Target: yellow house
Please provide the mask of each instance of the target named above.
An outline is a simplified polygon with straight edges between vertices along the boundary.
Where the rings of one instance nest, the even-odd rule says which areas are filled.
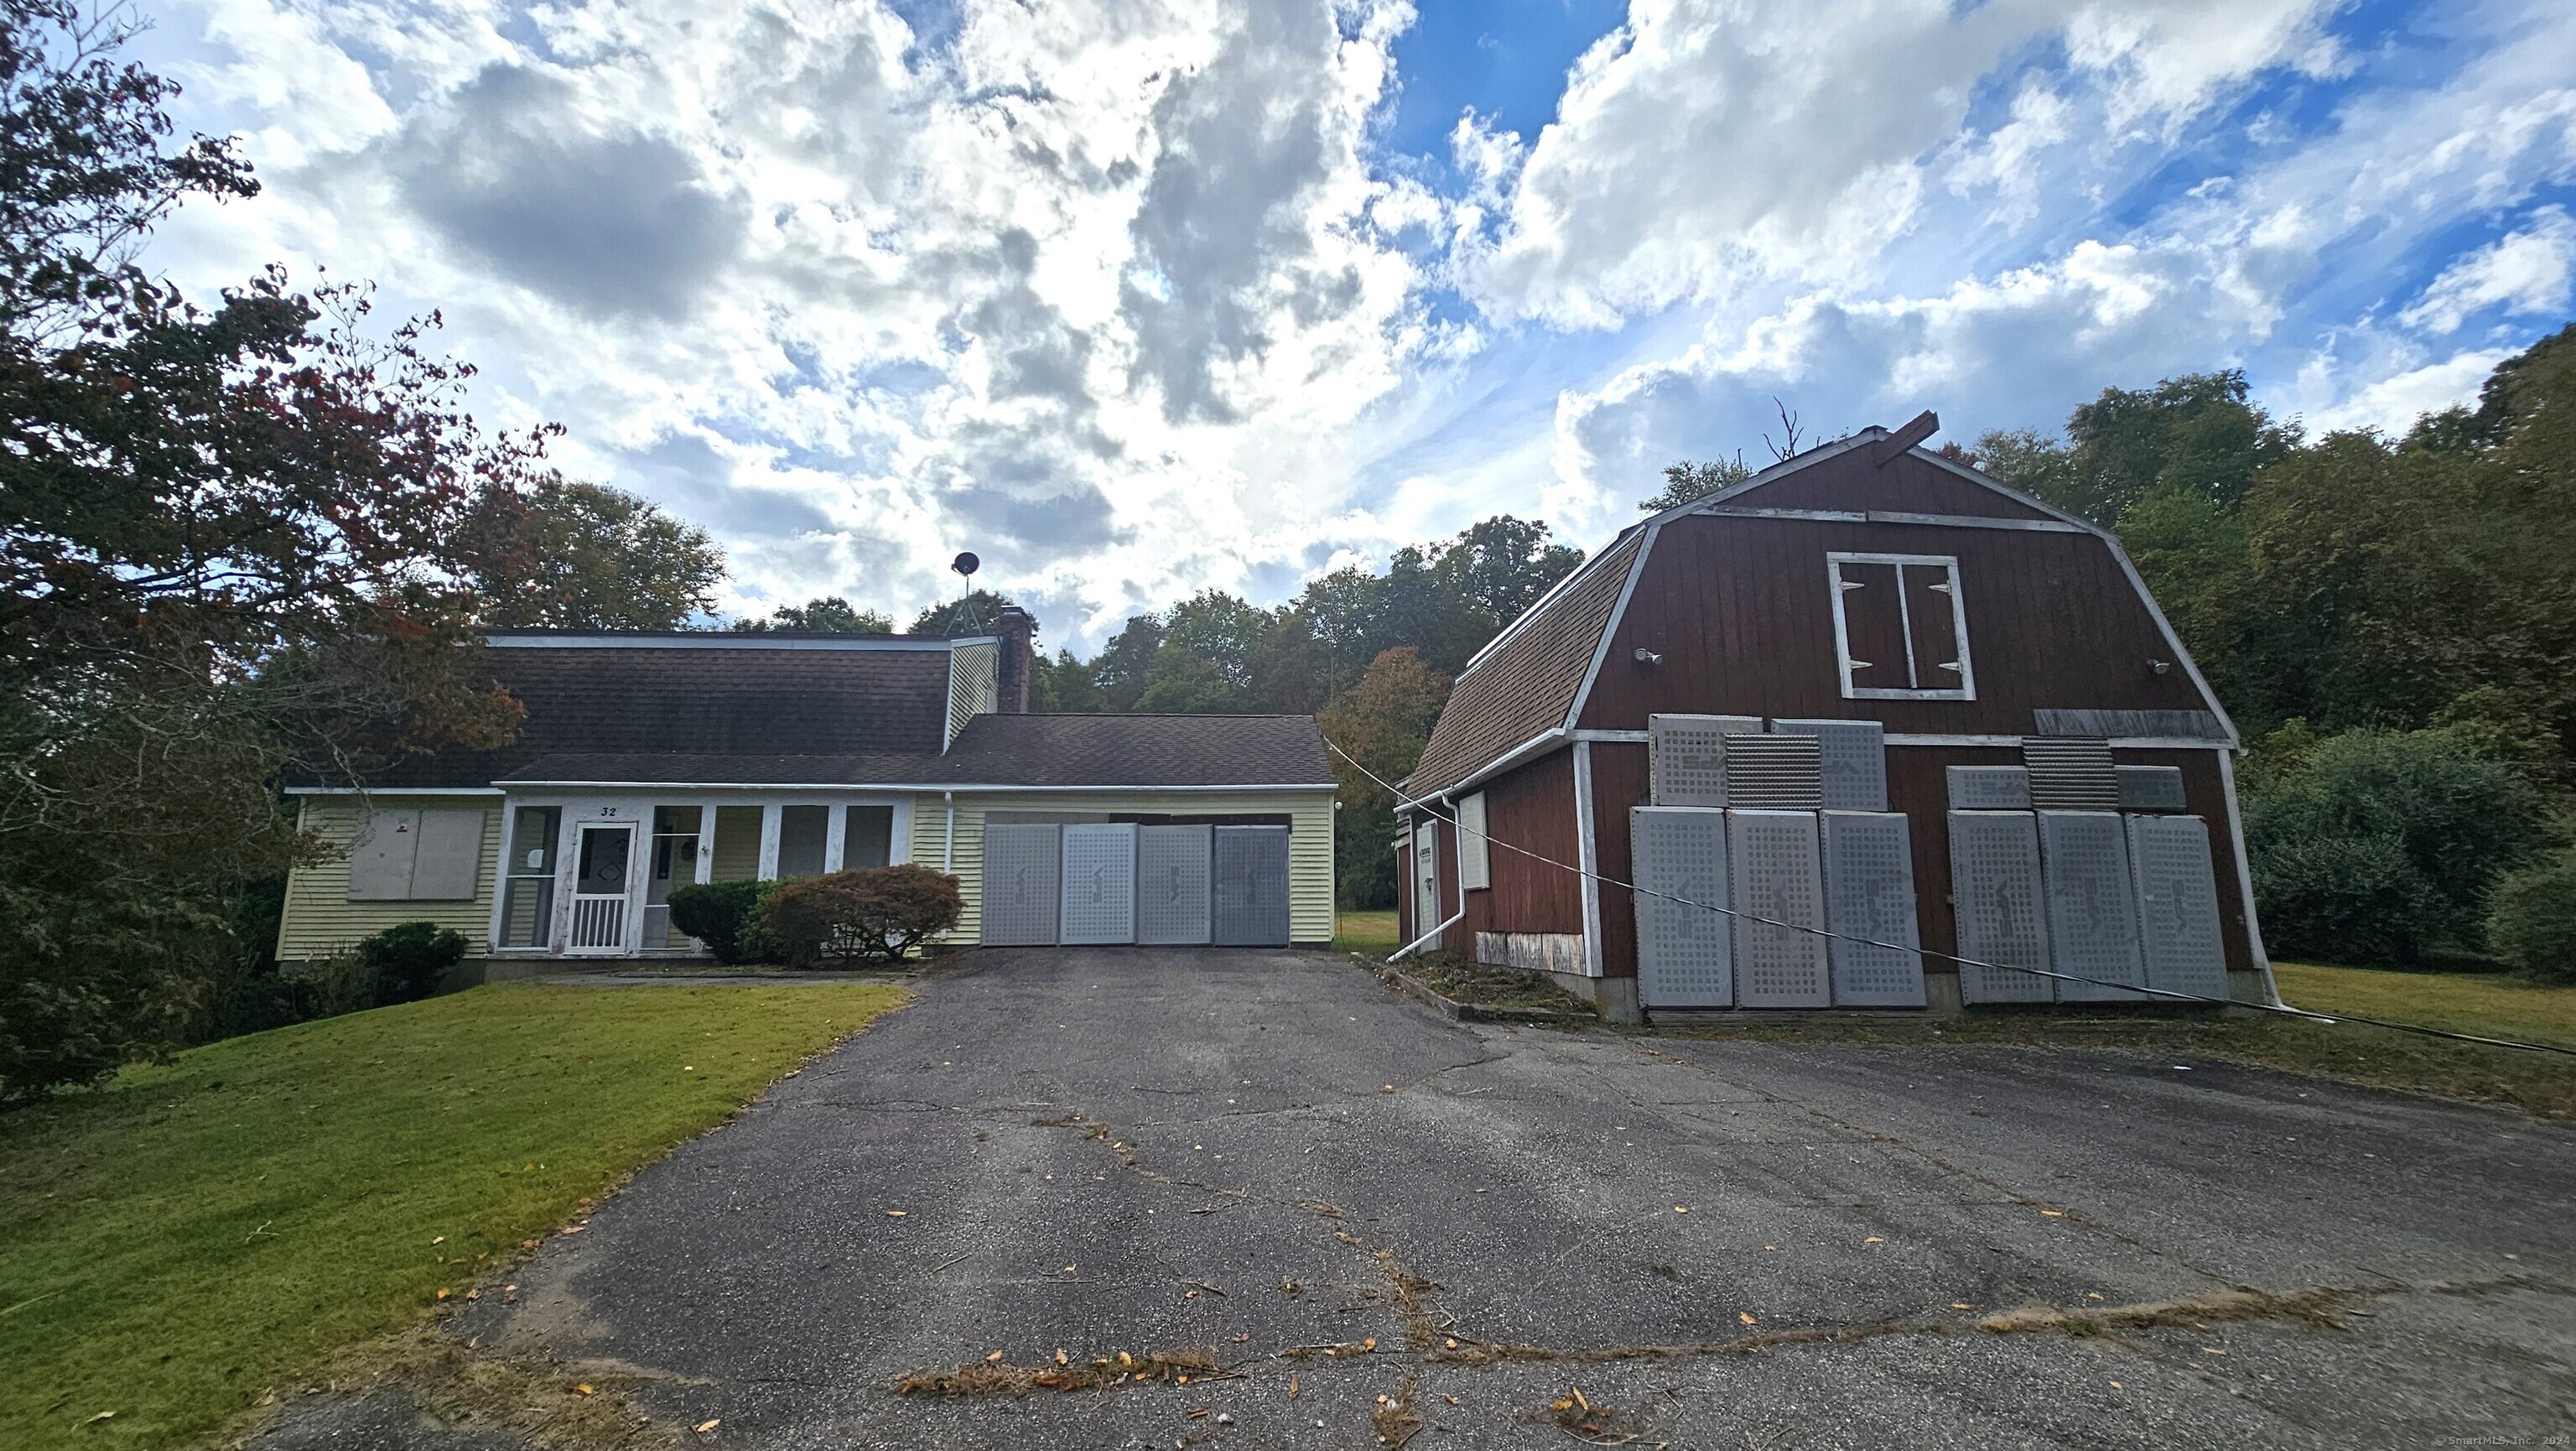
[[[694,882],[791,878],[852,867],[916,861],[958,877],[967,912],[949,940],[961,944],[1322,945],[1332,938],[1333,783],[1316,723],[1307,716],[1030,715],[1026,709],[1033,622],[1009,609],[992,635],[955,638],[790,633],[493,631],[487,638],[494,675],[527,709],[518,739],[500,751],[448,751],[398,766],[358,787],[299,785],[303,823],[341,850],[290,878],[278,945],[282,961],[324,957],[396,922],[426,920],[459,930],[489,959],[690,957],[701,949],[667,922],[669,892]]]

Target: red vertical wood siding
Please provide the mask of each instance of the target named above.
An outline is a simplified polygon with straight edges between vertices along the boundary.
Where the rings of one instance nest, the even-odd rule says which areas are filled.
[[[1629,829],[1631,808],[1647,802],[1650,790],[1647,748],[1641,744],[1594,742],[1591,747],[1597,871],[1605,879],[1600,885],[1602,952],[1601,975],[1633,978],[1638,970],[1633,893],[1612,883],[1632,880],[1633,861]]]
[[[1580,874],[1496,845],[1488,848],[1493,888],[1468,892],[1466,920],[1461,924],[1462,952],[1473,955],[1475,931],[1580,934],[1583,928]],[[1484,783],[1488,837],[1570,866],[1578,862],[1579,836],[1576,819],[1571,748],[1565,748]]]
[[[2175,655],[2105,541],[2087,533],[1687,515],[1662,526],[1578,725],[1596,729],[1642,730],[1650,713],[1685,712],[1875,719],[1898,733],[2028,734],[2035,708],[2211,709],[2179,667],[2157,676],[2149,664]],[[1956,557],[1977,701],[1847,700],[1842,697],[1826,554],[1830,552],[1904,553]],[[1639,647],[1662,656],[1659,665],[1641,665],[1632,658]]]
[[[1727,501],[1731,507],[1858,511],[1876,510],[2037,520],[2053,517],[1940,465],[1907,455],[1890,461],[1883,469],[1872,464],[1865,446],[1819,462],[1765,486]]]

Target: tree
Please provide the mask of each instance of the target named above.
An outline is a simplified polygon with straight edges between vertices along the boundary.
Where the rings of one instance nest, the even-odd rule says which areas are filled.
[[[1016,605],[1010,597],[980,588],[973,589],[961,599],[934,604],[922,610],[905,633],[917,636],[961,636],[993,633],[1002,609]]]
[[[185,199],[252,195],[250,172],[223,143],[200,137],[167,152],[169,82],[116,58],[132,22],[52,0],[0,0],[0,1101],[95,1077],[175,1039],[234,950],[231,928],[244,883],[273,877],[317,850],[281,808],[273,784],[289,768],[344,782],[373,765],[443,744],[500,745],[515,731],[517,704],[486,681],[474,649],[477,521],[493,499],[542,481],[544,432],[499,440],[481,435],[459,404],[470,371],[428,351],[429,319],[369,337],[363,289],[294,293],[274,268],[202,309],[132,263],[147,229]]]
[[[844,598],[832,596],[813,599],[803,606],[779,606],[766,619],[743,617],[727,627],[733,631],[755,633],[775,631],[830,632],[865,634],[894,634],[891,618],[878,611],[857,609]],[[933,633],[916,629],[914,634]]]
[[[476,587],[481,598],[483,623],[495,626],[575,629],[674,630],[711,608],[725,569],[722,555],[703,530],[671,518],[646,501],[612,487],[547,478],[526,491],[492,494],[478,520]]]
[[[1987,470],[2006,482],[2102,525],[2116,525],[2131,504],[2158,489],[2180,491],[2229,509],[2241,500],[2262,468],[2287,456],[2300,442],[2297,427],[2278,425],[2253,403],[2241,369],[2166,378],[2150,390],[2106,389],[2095,401],[2077,407],[2068,420],[2065,444],[2031,433],[1988,433],[1977,444]]]
[[[1366,767],[1365,773],[1338,753],[1332,756],[1340,808],[1335,818],[1338,890],[1343,905],[1361,910],[1394,905],[1396,888],[1393,852],[1395,826],[1393,794],[1369,775],[1394,783],[1414,768],[1450,691],[1450,679],[1425,667],[1417,650],[1400,647],[1380,653],[1353,687],[1335,698],[1318,713],[1318,722],[1328,740]]]
[[[1486,639],[1519,617],[1584,561],[1583,550],[1551,542],[1551,527],[1542,521],[1526,521],[1500,514],[1475,523],[1437,551],[1436,570],[1494,624]]]
[[[1135,709],[1146,688],[1153,660],[1161,645],[1164,632],[1161,617],[1151,614],[1132,616],[1091,664],[1092,676],[1106,709],[1121,712]]]
[[[1132,708],[1156,713],[1247,713],[1257,708],[1253,664],[1279,623],[1277,617],[1221,590],[1208,589],[1178,603],[1163,617],[1160,641],[1148,664],[1145,684]]]
[[[1663,490],[1639,503],[1639,510],[1649,513],[1656,513],[1704,498],[1753,476],[1755,471],[1744,462],[1740,452],[1734,458],[1703,461],[1680,460],[1666,466],[1662,473],[1667,483]]]
[[[1091,665],[1074,658],[1070,651],[1060,649],[1052,660],[1041,654],[1033,654],[1029,709],[1034,713],[1100,713],[1109,706]]]

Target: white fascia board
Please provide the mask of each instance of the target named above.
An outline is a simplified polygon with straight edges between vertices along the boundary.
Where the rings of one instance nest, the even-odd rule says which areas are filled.
[[[1411,798],[1403,798],[1400,788],[1393,810],[1400,813],[1426,802],[1452,796],[1507,770],[1514,768],[1566,739],[1563,729],[1551,729],[1535,736],[1449,785]]]
[[[1873,510],[1868,511],[1777,508],[1729,505],[1704,508],[1698,512],[1708,517],[1771,519],[1819,522],[1881,524],[2062,533],[2090,533],[2086,527],[2054,519],[2032,519]]]
[[[1648,525],[1640,540],[1628,574],[1605,622],[1584,676],[1562,722],[1561,730],[1571,732],[1582,715],[1622,623],[1635,589],[1649,560],[1661,527],[1661,521]]]
[[[927,652],[948,653],[959,647],[998,642],[998,637],[923,637],[918,640],[783,638],[752,632],[710,632],[698,637],[594,635],[550,636],[487,635],[484,643],[491,648],[698,650],[785,650]]]
[[[1998,734],[1886,733],[1883,744],[1892,747],[1963,747],[2019,749],[2027,738],[2020,735]],[[2110,748],[2126,750],[2178,750],[2201,749],[2225,752],[2236,749],[2232,741],[2203,737],[2123,737],[2108,739]]]

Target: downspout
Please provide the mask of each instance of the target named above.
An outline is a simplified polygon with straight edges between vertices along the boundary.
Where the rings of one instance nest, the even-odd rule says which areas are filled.
[[[1387,959],[1391,964],[1431,942],[1437,941],[1448,929],[1463,920],[1465,903],[1463,871],[1459,869],[1458,911],[1418,939],[1401,947]],[[1441,806],[1450,806],[1449,793],[1445,791],[1436,798]],[[1436,849],[1437,832],[1436,825],[1441,819],[1435,812],[1431,817],[1434,824],[1433,835]],[[1454,845],[1450,855],[1453,859],[1459,855],[1459,849]]]
[[[954,875],[955,816],[953,791],[942,791],[945,810],[945,833],[943,849],[943,872]]]

